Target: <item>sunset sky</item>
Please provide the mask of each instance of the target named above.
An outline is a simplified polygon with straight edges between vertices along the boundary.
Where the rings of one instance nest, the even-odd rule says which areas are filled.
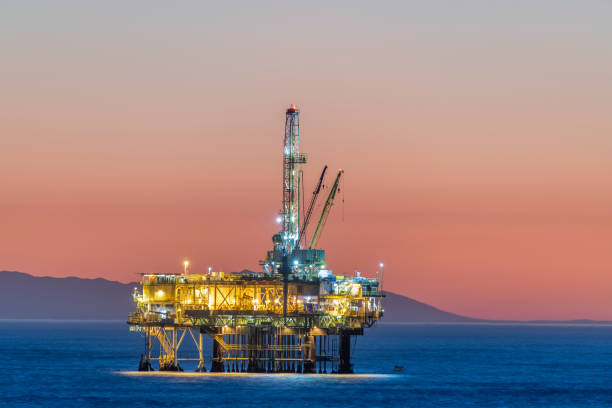
[[[254,269],[270,247],[281,202],[282,141],[285,109],[294,102],[301,110],[302,150],[310,156],[304,171],[309,195],[324,164],[345,170],[345,181],[320,242],[335,273],[374,275],[379,261],[385,262],[385,289],[467,316],[504,319],[612,319],[612,1],[596,1],[437,1],[258,2],[76,1],[2,1],[0,11],[0,269],[50,276],[100,277],[127,282],[136,280],[140,272],[179,272],[184,258],[191,259],[194,271]]]

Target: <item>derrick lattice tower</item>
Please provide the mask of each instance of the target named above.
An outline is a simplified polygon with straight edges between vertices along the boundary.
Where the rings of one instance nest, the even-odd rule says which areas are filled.
[[[299,111],[294,104],[286,111],[284,145],[283,148],[283,179],[282,186],[283,194],[281,214],[280,215],[282,226],[279,239],[277,239],[278,248],[285,255],[291,253],[294,249],[298,247],[298,241],[300,229],[300,187],[302,182],[301,169],[300,171],[301,164],[306,163],[306,155],[300,152],[300,146],[299,133],[300,129],[299,120]]]

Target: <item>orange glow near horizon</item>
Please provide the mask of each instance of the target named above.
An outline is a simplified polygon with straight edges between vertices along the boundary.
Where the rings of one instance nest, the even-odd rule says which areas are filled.
[[[71,19],[63,7],[51,6],[37,17],[15,4],[10,23],[0,25],[0,38],[16,39],[0,45],[3,55],[0,109],[0,270],[17,270],[35,275],[99,277],[130,283],[144,272],[183,272],[182,260],[190,259],[189,271],[205,273],[211,264],[218,271],[260,270],[258,264],[272,244],[281,198],[281,151],[285,110],[294,101],[301,112],[301,150],[307,154],[305,194],[308,198],[324,164],[345,170],[341,189],[320,242],[335,273],[374,275],[383,260],[386,289],[458,314],[493,319],[612,319],[612,160],[612,52],[607,12],[566,4],[547,11],[534,4],[529,13],[482,4],[478,7],[447,4],[443,10],[397,5],[384,10],[363,3],[352,7],[350,15],[332,5],[323,12],[310,4],[288,24],[257,7],[238,17],[222,5],[211,11],[197,6],[149,6],[146,17],[138,7],[126,5],[130,12],[118,13],[107,5],[71,5],[81,19]]]

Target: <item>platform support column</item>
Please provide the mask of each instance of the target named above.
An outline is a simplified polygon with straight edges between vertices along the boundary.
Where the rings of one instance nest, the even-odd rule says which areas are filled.
[[[206,372],[204,357],[203,352],[203,336],[204,334],[202,330],[200,330],[199,333],[198,349],[199,353],[199,363],[195,371],[198,372]]]
[[[339,361],[338,374],[349,374],[353,373],[353,367],[350,361],[350,334],[343,332],[341,332],[339,336],[340,337],[339,348]]]
[[[259,334],[257,330],[253,328],[249,332],[247,341],[248,343],[248,354],[247,358],[248,358],[247,371],[252,373],[258,371],[256,364],[256,346],[258,339]]]
[[[151,339],[150,328],[146,326],[145,333],[145,347],[144,354],[142,354],[140,359],[138,371],[153,371],[153,368],[150,362],[151,348]]]
[[[304,341],[304,357],[303,372],[308,374],[309,373],[316,373],[316,344],[314,335],[306,335]]]
[[[213,341],[212,342],[212,364],[210,372],[224,372],[225,370],[224,365],[223,358],[220,345],[214,336],[212,336]]]
[[[176,367],[177,365],[177,329],[173,327],[172,332],[172,361],[174,366]]]

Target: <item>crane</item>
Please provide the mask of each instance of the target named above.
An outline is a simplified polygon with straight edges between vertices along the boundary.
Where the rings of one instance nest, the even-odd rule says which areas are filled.
[[[302,227],[298,237],[298,245],[303,240],[305,240],[305,233],[308,225],[316,202],[322,186],[326,171],[328,167],[326,164],[324,167],[317,185],[314,191],[306,213],[304,219]]]
[[[318,223],[316,229],[310,242],[309,249],[313,249],[317,244],[330,212],[338,187],[340,180],[344,170],[340,169],[326,201],[323,209]]]

